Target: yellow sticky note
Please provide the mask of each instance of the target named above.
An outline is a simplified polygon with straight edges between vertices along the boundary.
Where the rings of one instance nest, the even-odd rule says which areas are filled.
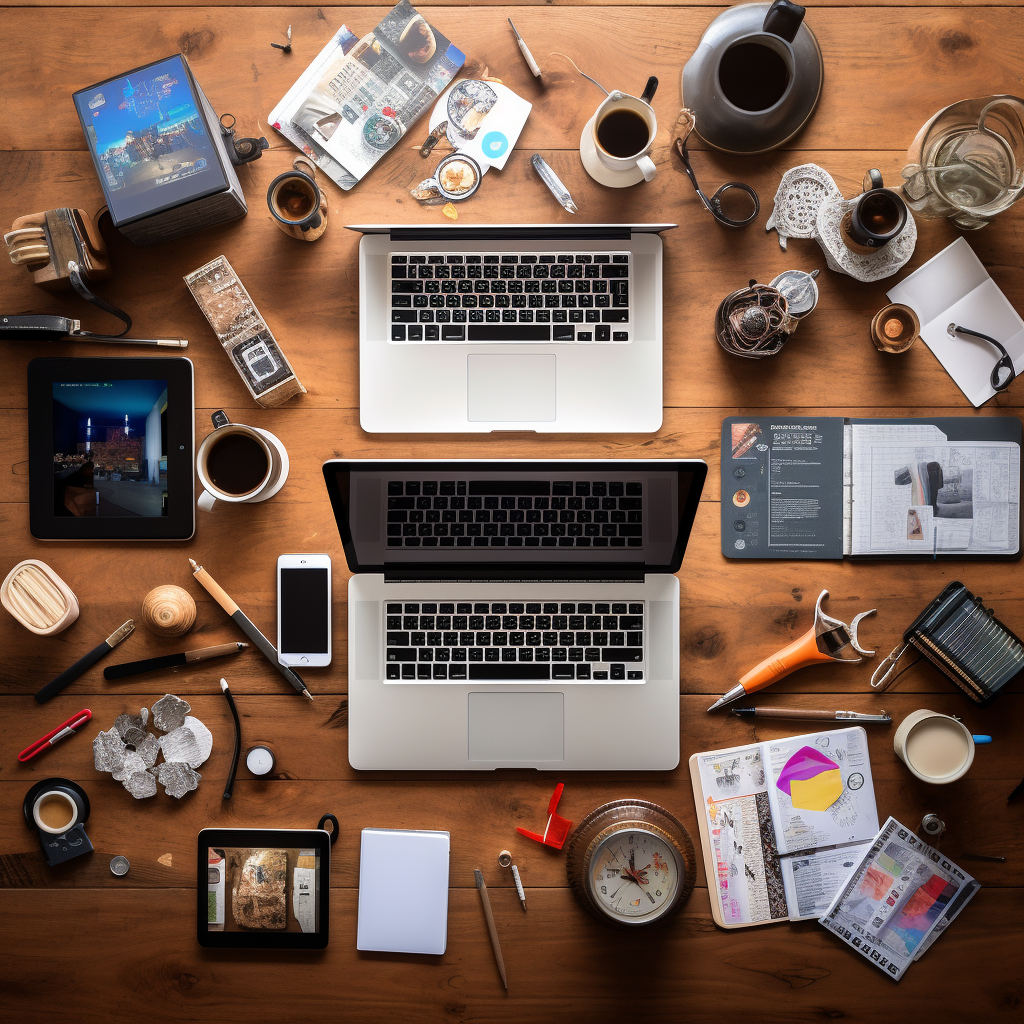
[[[842,795],[843,785],[840,771],[836,769],[821,772],[809,780],[792,780],[790,786],[793,808],[815,811],[824,811],[829,807]]]

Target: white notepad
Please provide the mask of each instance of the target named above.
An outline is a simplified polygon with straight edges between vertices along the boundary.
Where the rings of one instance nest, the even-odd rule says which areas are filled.
[[[441,954],[446,950],[450,839],[448,831],[395,830],[367,828],[361,834],[357,937],[357,949],[365,951]]]

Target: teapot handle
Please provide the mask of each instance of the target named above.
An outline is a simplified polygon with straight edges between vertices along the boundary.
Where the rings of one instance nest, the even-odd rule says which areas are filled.
[[[659,84],[657,77],[651,76],[648,80],[643,93],[640,98],[642,102],[650,104],[654,96]]]
[[[884,188],[884,182],[880,170],[873,168],[867,171],[862,181],[862,189],[866,192],[871,190]]]
[[[788,0],[775,0],[766,14],[763,24],[763,31],[777,36],[788,42],[792,43],[799,29],[805,14],[805,8]]]

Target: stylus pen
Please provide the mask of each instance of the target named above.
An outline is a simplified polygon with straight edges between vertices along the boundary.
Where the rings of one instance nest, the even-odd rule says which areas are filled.
[[[795,719],[838,720],[864,722],[891,723],[892,719],[884,710],[877,714],[872,714],[838,710],[839,711],[815,710],[797,708],[767,707],[748,707],[732,708],[732,714],[741,717],[753,717]]]
[[[104,669],[104,678],[108,680],[120,679],[147,672],[167,668],[178,667],[195,662],[237,654],[250,646],[244,642],[233,642],[170,655],[110,666]]]
[[[220,686],[226,698],[234,721],[235,733],[235,744],[230,771],[223,795],[223,799],[231,800],[240,753],[241,743],[241,730],[238,712],[226,679],[222,677],[220,681]]]
[[[105,656],[134,631],[134,620],[129,619],[97,646],[35,694],[35,700],[42,705],[73,682],[95,663]]]
[[[202,567],[189,557],[194,577],[224,610],[249,637],[255,645],[294,689],[312,701],[312,697],[301,678],[291,669],[281,663],[277,650],[230,597]]]
[[[476,885],[479,891],[495,959],[504,987],[508,988],[504,963],[499,941],[486,886],[480,869],[475,869],[474,873]]]

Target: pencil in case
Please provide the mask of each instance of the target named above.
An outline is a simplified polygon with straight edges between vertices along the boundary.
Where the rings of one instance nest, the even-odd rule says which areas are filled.
[[[872,688],[885,691],[895,680],[894,671],[899,660],[909,647],[913,647],[978,705],[987,704],[1024,669],[1024,643],[996,618],[992,610],[983,608],[983,598],[975,597],[959,580],[951,583],[928,605],[903,634],[902,642],[879,666],[871,680]]]

